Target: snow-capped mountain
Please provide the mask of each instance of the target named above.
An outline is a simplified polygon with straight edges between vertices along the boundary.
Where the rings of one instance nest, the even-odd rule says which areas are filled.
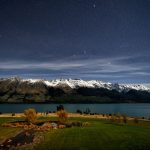
[[[49,102],[57,102],[63,103],[61,102],[74,103],[111,103],[115,102],[119,103],[124,102],[150,102],[150,88],[147,87],[143,85],[133,84],[117,84],[106,82],[95,80],[91,80],[87,81],[79,79],[61,79],[51,80],[29,79],[24,79],[18,78],[14,77],[16,78],[1,78],[0,81],[0,103],[6,103],[4,102],[11,103],[25,103],[23,102],[29,103],[44,102],[42,103]]]
[[[147,87],[141,84],[122,84],[106,82],[101,81],[97,80],[89,80],[87,81],[79,79],[63,79],[47,80],[33,79],[29,79],[13,78],[1,78],[0,81],[4,80],[8,80],[13,82],[13,81],[17,80],[21,83],[33,84],[33,85],[38,83],[42,83],[49,87],[60,87],[58,88],[64,87],[68,87],[72,89],[76,89],[80,87],[91,88],[105,88],[109,90],[118,90],[116,91],[121,92],[123,91],[128,92],[129,90],[146,91],[150,92],[150,88]]]

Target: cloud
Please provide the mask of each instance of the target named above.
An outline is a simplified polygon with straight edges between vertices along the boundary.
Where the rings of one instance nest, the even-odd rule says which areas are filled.
[[[0,65],[0,69],[45,69],[50,70],[48,69],[54,70],[67,69],[77,67],[79,67],[83,65],[78,63],[73,64],[75,63],[69,63],[65,62],[61,63],[57,62],[59,63],[55,62],[33,62],[35,63],[31,62],[32,63],[27,62],[23,62],[17,61],[19,62],[7,62],[5,63],[1,62]]]
[[[134,81],[134,77],[139,78],[143,76],[146,77],[150,75],[150,67],[146,64],[135,61],[131,64],[129,60],[136,60],[141,57],[134,55],[136,56],[121,56],[106,58],[101,58],[95,57],[91,58],[80,56],[76,57],[75,59],[72,57],[68,57],[63,59],[47,61],[43,62],[37,61],[14,61],[0,62],[0,65],[1,75],[10,74],[16,75],[19,74],[19,75],[36,78],[37,77],[50,78],[65,77],[69,78],[71,77],[75,78],[98,79],[111,79],[109,80],[115,79],[120,80],[120,79],[124,80],[128,78],[132,78]]]

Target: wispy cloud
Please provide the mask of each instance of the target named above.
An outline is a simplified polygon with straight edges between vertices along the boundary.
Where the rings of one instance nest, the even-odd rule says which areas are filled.
[[[78,57],[78,59],[74,59],[70,57],[63,59],[47,61],[43,62],[23,61],[14,61],[0,62],[0,69],[3,73],[5,71],[9,71],[21,74],[24,76],[28,76],[35,77],[42,76],[46,78],[49,76],[54,77],[58,77],[62,76],[67,77],[91,78],[95,79],[99,78],[110,79],[112,78],[117,79],[133,78],[134,76],[138,77],[143,76],[149,76],[150,74],[150,67],[143,63],[139,64],[141,63],[134,61],[133,62],[132,64],[125,61],[125,60],[136,60],[138,56],[119,56],[121,57],[100,58],[97,57],[91,58]]]
[[[28,62],[23,62],[17,61],[19,62],[12,62],[0,63],[0,69],[48,69],[46,70],[50,69],[52,70],[67,69],[77,67],[83,66],[81,65],[83,64],[76,63],[72,63],[62,62],[58,63],[60,62],[57,63],[53,62],[33,62],[35,63],[31,62],[30,63]]]

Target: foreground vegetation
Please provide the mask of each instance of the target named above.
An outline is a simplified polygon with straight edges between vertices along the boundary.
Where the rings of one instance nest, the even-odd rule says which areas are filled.
[[[133,121],[128,121],[128,123],[127,124],[123,123],[119,123],[106,120],[81,118],[69,118],[69,121],[71,121],[89,122],[91,126],[79,127],[75,127],[60,129],[55,130],[55,129],[48,131],[44,132],[44,141],[41,142],[37,147],[38,150],[48,149],[51,150],[77,150],[75,149],[82,150],[107,150],[111,149],[118,150],[129,150],[127,149],[136,150],[147,150],[150,146],[150,122],[145,122],[141,121],[137,123]],[[1,142],[5,137],[5,139],[11,136],[16,134],[23,129],[19,128],[12,128],[0,127],[0,138]],[[4,123],[5,122],[9,122],[18,120],[22,120],[22,118],[0,118],[0,124]],[[57,118],[41,117],[37,119],[41,121],[52,120],[57,120]]]
[[[2,127],[1,125],[4,123],[8,122],[17,121],[18,119],[19,118],[0,118],[0,144],[1,143],[8,138],[12,136],[14,136],[18,133],[22,131],[22,129],[20,128],[13,128],[9,127],[5,128],[7,127]],[[20,120],[23,120],[21,119],[23,118],[19,119]]]

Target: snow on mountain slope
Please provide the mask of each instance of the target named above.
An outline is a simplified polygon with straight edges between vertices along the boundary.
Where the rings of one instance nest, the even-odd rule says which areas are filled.
[[[150,89],[150,88],[147,87],[143,85],[139,84],[123,84],[119,86],[121,87],[120,88],[123,90],[130,89],[136,90],[149,91]]]
[[[1,78],[0,80],[7,80],[9,79],[10,81],[14,81],[16,80],[20,82],[26,82],[30,84],[34,84],[38,82],[41,82],[50,87],[62,87],[67,86],[73,89],[76,88],[80,87],[95,88],[105,88],[109,90],[114,90],[112,89],[119,91],[119,92],[124,91],[126,92],[132,89],[134,90],[149,91],[150,93],[150,88],[147,87],[143,85],[139,84],[115,84],[107,82],[100,81],[96,80],[91,80],[87,81],[79,79],[59,79],[51,80],[47,81],[49,80],[32,79],[28,79],[12,78],[5,78],[7,79]]]

